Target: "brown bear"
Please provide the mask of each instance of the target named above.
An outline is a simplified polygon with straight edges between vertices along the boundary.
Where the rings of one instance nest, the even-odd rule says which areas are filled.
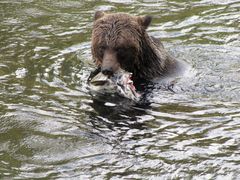
[[[146,31],[152,20],[152,16],[146,16],[142,17],[138,16],[133,16],[123,13],[112,13],[108,14],[104,12],[98,11],[95,14],[92,35],[92,47],[91,47],[93,59],[104,75],[112,76],[120,68],[132,73],[133,73],[133,80],[143,80],[150,81],[156,78],[162,79],[166,77],[172,77],[181,74],[183,67],[179,61],[177,61],[168,54],[159,40],[148,35]]]

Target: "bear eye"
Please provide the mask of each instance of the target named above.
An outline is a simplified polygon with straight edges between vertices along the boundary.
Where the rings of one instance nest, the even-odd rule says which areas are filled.
[[[135,52],[135,49],[131,47],[126,47],[128,48],[118,48],[117,50],[117,54],[120,58],[124,59],[127,58],[131,58]]]
[[[105,46],[99,46],[98,48],[99,56],[102,57],[103,57],[104,53],[104,52],[106,48]]]
[[[117,51],[118,54],[120,55],[126,52],[127,49],[123,48],[118,48]]]
[[[118,48],[117,51],[117,55],[121,58],[126,58],[124,57],[128,56],[129,52],[128,54],[129,50],[130,49],[124,48]]]

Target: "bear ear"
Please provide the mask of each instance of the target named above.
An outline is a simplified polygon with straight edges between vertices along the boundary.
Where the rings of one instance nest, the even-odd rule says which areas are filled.
[[[143,17],[139,17],[138,19],[138,23],[143,27],[145,28],[143,29],[147,29],[150,24],[152,20],[152,16],[145,16]]]
[[[106,14],[104,12],[100,11],[96,11],[94,17],[94,19],[95,21],[100,18],[104,16]]]

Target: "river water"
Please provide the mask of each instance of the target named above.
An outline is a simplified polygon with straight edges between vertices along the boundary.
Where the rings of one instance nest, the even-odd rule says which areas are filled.
[[[195,0],[191,1],[169,0],[112,0],[98,1],[88,0],[84,1],[72,0],[61,1],[53,0],[0,0],[0,179],[166,179],[240,179],[240,42],[240,0]],[[149,34],[161,39],[164,45],[173,56],[189,63],[192,67],[192,74],[178,81],[177,86],[180,90],[175,93],[155,88],[148,98],[152,103],[147,106],[138,105],[123,99],[109,101],[105,99],[98,101],[93,100],[87,88],[86,80],[90,72],[95,67],[91,59],[90,44],[93,14],[97,10],[116,12],[125,12],[137,15],[153,15],[153,21],[148,30]]]

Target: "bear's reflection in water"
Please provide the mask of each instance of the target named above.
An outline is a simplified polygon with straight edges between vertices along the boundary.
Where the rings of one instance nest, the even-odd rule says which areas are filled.
[[[138,129],[142,129],[146,128],[143,121],[139,122],[139,117],[146,114],[145,110],[149,107],[147,103],[143,104],[140,104],[126,98],[104,94],[105,95],[100,95],[96,97],[93,97],[93,101],[90,105],[95,111],[90,114],[90,116],[91,122],[94,128],[97,129],[107,128],[112,130],[117,128]]]

